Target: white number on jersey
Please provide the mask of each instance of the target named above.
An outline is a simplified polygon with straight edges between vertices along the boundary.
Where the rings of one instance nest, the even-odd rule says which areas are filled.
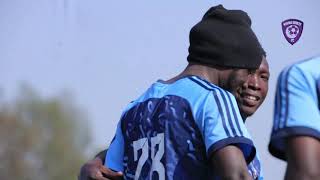
[[[160,133],[153,137],[151,139],[151,157],[152,163],[150,173],[150,178],[152,178],[152,173],[156,171],[159,177],[159,180],[164,180],[165,178],[165,169],[163,165],[160,161],[164,154],[164,133]],[[142,168],[149,156],[148,151],[149,150],[148,139],[146,138],[142,138],[138,140],[133,142],[134,154],[134,162],[138,160],[138,162],[137,168],[135,174],[135,180],[138,180],[140,176]],[[141,148],[142,149],[142,153],[139,159],[139,161],[138,159],[138,152]],[[158,151],[156,152],[155,153],[156,147],[158,144]]]

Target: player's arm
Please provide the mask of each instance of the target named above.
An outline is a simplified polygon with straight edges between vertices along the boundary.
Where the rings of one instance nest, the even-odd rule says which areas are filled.
[[[246,162],[242,152],[238,147],[232,145],[228,145],[221,149],[216,151],[211,157],[210,160],[211,165],[213,169],[212,171],[216,172],[218,174],[214,174],[218,176],[223,180],[252,180],[252,178],[249,173],[248,171]]]
[[[287,139],[287,143],[286,150],[287,160],[288,164],[285,177],[286,180],[316,180],[320,179],[320,144],[319,140],[309,136],[294,136],[296,137],[291,137]]]
[[[104,150],[98,153],[98,154],[94,157],[99,159],[103,162],[105,162],[105,159],[107,152],[108,149],[107,149],[105,150]]]
[[[250,136],[245,127],[242,119],[235,99],[233,95],[225,91],[220,90],[214,91],[216,93],[211,93],[206,100],[206,104],[201,109],[199,114],[195,113],[195,115],[201,117],[195,119],[203,119],[203,121],[196,121],[203,134],[205,145],[206,143],[207,155],[210,164],[211,172],[220,179],[225,180],[252,180],[251,176],[248,170],[247,163],[251,162],[255,155],[256,151]]]
[[[90,160],[83,165],[80,170],[80,173],[78,179],[81,180],[99,180],[118,179],[122,179],[122,173],[120,172],[115,172],[103,165],[105,160],[105,155],[106,157],[107,150],[105,150],[100,152],[95,156],[95,158],[91,160]]]
[[[79,176],[79,180],[89,180],[93,179],[95,180],[118,179],[122,179],[123,163],[123,153],[124,147],[123,149],[124,142],[122,134],[121,125],[121,121],[119,121],[116,132],[116,134],[113,139],[106,154],[107,150],[98,153],[94,159],[87,162],[81,169],[80,175]]]

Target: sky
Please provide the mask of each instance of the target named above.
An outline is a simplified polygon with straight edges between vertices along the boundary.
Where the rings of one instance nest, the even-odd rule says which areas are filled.
[[[272,125],[273,100],[277,76],[282,68],[292,63],[315,55],[320,54],[319,13],[320,1],[314,0],[303,1],[299,0],[267,1],[246,0],[242,1],[229,0],[213,1],[149,1],[145,0],[135,1],[85,0],[0,0],[0,88],[2,95],[9,99],[16,94],[19,86],[23,81],[30,84],[44,96],[53,96],[64,90],[72,92],[77,102],[88,114],[93,132],[92,151],[106,147],[114,135],[116,125],[123,109],[128,103],[136,98],[148,88],[150,84],[159,79],[167,79],[181,72],[187,64],[186,58],[188,53],[189,42],[188,37],[190,28],[199,21],[205,12],[212,6],[222,4],[229,9],[241,9],[246,11],[252,19],[252,27],[266,52],[271,74],[268,97],[256,114],[247,120],[247,125],[257,147],[262,161],[263,169],[266,179],[282,180],[285,169],[285,163],[272,157],[267,150],[268,143]],[[287,42],[282,32],[281,22],[291,18],[300,20],[304,22],[302,35],[298,42],[292,45]]]

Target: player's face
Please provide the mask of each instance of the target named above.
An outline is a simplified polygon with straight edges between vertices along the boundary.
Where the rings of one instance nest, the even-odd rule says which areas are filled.
[[[265,57],[263,57],[263,59],[261,63],[259,68],[257,70],[250,72],[248,77],[239,90],[237,90],[236,94],[232,93],[235,95],[239,108],[241,114],[244,119],[248,118],[247,117],[252,115],[259,107],[263,102],[267,94],[268,90],[268,82],[270,74],[269,71],[269,66]]]
[[[242,90],[242,88],[249,78],[250,72],[248,69],[228,69],[223,72],[222,80],[221,78],[220,83],[221,81],[220,87],[230,92],[235,96],[237,101],[240,99],[240,93]]]

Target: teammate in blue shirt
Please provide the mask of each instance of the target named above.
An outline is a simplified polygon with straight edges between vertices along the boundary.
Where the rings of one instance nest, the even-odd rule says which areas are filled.
[[[287,180],[316,180],[320,179],[320,111],[320,57],[315,57],[294,64],[284,69],[279,76],[277,86],[275,101],[274,120],[269,149],[270,153],[276,157],[281,159],[287,161],[287,168],[285,178]]]
[[[256,150],[249,134],[244,125],[243,116],[252,109],[256,110],[264,99],[258,83],[261,78],[256,75],[257,68],[266,63],[264,51],[250,27],[251,23],[250,19],[245,12],[238,10],[226,10],[221,5],[210,9],[199,23],[192,28],[190,34],[190,43],[188,60],[189,64],[181,74],[167,81],[158,80],[148,90],[125,109],[118,125],[116,135],[109,148],[106,158],[106,166],[115,171],[122,171],[126,179],[253,179],[261,179],[259,163],[256,157]],[[240,113],[236,99],[239,99],[238,103],[242,108]],[[269,75],[267,73],[266,84]]]
[[[269,67],[267,62],[264,58],[258,70],[251,74],[245,83],[241,87],[241,96],[236,96],[236,100],[238,104],[241,115],[244,121],[250,116],[254,114],[254,113],[263,102],[267,94],[268,90],[269,71]],[[118,173],[114,172],[103,166],[103,164],[105,157],[105,151],[103,151],[94,159],[86,163],[83,167],[81,173],[81,180],[93,179],[102,180],[107,180],[102,176],[108,177],[112,179],[116,179],[118,177],[122,177],[122,173]],[[257,157],[248,165],[248,170],[250,174],[255,179],[263,179],[263,175],[262,175],[260,163]],[[255,101],[251,101],[254,97]]]
[[[249,134],[245,128],[234,97],[228,92],[200,77],[183,73],[183,75],[168,82],[159,81],[155,83],[139,98],[128,106],[124,113],[118,126],[116,136],[109,148],[106,160],[106,166],[114,170],[124,172],[126,179],[149,179],[153,176],[158,176],[158,179],[178,179],[178,177],[185,179],[207,179],[209,173],[207,160],[218,150],[227,145],[232,144],[236,145],[242,152],[246,161],[251,162],[255,154],[254,146]],[[240,72],[234,75],[243,76]],[[203,75],[208,80],[210,76]]]

